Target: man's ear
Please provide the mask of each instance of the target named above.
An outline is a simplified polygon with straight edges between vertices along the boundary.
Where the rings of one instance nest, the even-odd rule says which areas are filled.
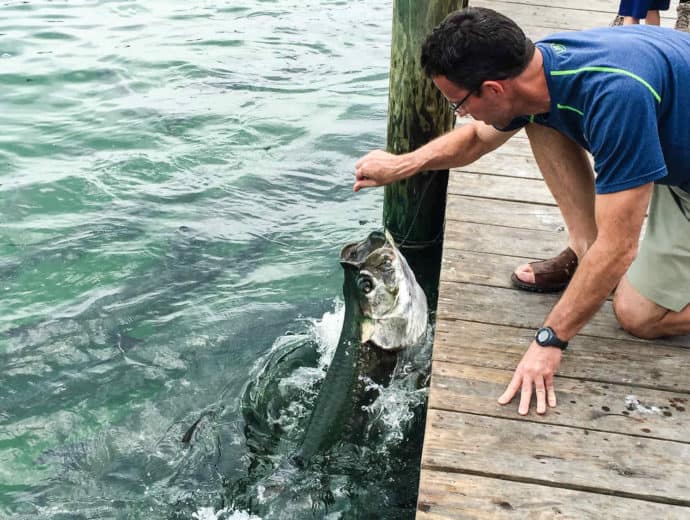
[[[495,94],[500,95],[505,92],[505,87],[502,81],[492,80],[488,80],[483,82],[482,87],[483,90],[489,91]]]

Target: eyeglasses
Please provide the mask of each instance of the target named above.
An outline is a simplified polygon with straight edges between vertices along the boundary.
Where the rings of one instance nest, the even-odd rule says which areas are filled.
[[[452,111],[454,113],[459,111],[470,96],[475,93],[478,92],[479,88],[477,88],[469,91],[460,101],[454,102],[449,101],[450,107]]]

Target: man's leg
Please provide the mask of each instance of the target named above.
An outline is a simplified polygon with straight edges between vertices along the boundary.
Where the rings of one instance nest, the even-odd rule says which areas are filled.
[[[678,312],[671,311],[646,298],[636,290],[625,275],[618,286],[614,300],[614,311],[621,326],[632,335],[647,339],[651,339],[666,336],[690,334],[690,303]]]
[[[690,285],[690,245],[687,238],[690,234],[690,194],[681,189],[663,185],[655,185],[648,212],[646,230],[635,259],[619,284],[614,299],[614,310],[619,322],[627,331],[636,336],[649,339],[671,335],[690,334],[690,297],[687,290]]]
[[[587,152],[575,142],[553,129],[535,123],[527,125],[526,130],[535,159],[547,185],[559,207],[569,234],[569,245],[580,259],[596,238],[597,232],[594,210],[594,175]],[[530,283],[535,282],[531,266],[526,264],[518,267],[515,273],[520,280]]]

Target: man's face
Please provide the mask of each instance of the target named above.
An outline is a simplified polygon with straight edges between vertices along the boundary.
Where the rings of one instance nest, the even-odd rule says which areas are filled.
[[[478,89],[471,91],[452,82],[446,77],[441,75],[432,78],[435,85],[452,104],[464,101],[456,110],[457,115],[461,117],[469,115],[473,118],[498,127],[506,127],[518,114],[511,114],[505,95],[505,91],[498,92],[489,85],[484,84]]]

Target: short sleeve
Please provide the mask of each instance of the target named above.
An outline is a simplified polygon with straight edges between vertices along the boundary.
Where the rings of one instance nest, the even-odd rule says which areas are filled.
[[[611,81],[606,91],[598,94],[584,121],[585,138],[588,142],[593,156],[597,175],[595,186],[598,194],[612,193],[637,187],[659,179],[667,175],[667,171],[661,147],[658,129],[657,112],[659,105],[655,92],[642,83],[630,77],[622,76]]]

